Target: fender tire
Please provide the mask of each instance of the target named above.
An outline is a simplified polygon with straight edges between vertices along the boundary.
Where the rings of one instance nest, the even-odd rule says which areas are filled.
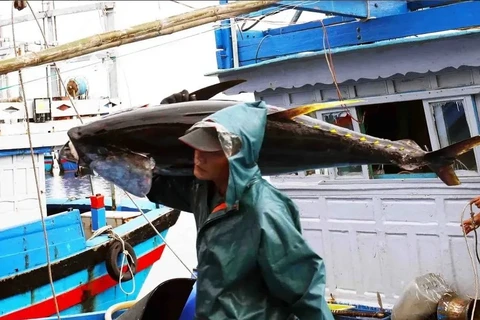
[[[121,270],[117,263],[118,256],[122,253],[122,244],[119,240],[115,239],[110,245],[108,249],[105,261],[106,267],[107,272],[112,279],[118,282],[120,275]],[[122,281],[130,281],[136,273],[137,262],[137,258],[132,246],[127,242],[125,240],[125,248],[129,254],[126,259],[129,264],[130,264],[132,273],[128,270],[122,274]]]

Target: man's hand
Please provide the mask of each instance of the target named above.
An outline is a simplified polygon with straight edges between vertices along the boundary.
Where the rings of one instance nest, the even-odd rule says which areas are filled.
[[[462,225],[463,230],[464,228],[465,234],[471,233],[470,232],[479,227],[480,223],[480,214],[475,214],[477,215],[474,215],[473,223],[472,224],[472,219],[470,218],[463,220]]]
[[[477,206],[477,208],[480,208],[480,196],[478,196],[474,198],[470,201],[470,204],[473,204]]]
[[[186,90],[182,90],[181,92],[175,93],[163,99],[160,103],[161,104],[166,104],[182,102],[191,101],[197,100],[196,99],[195,95],[190,95],[188,91]]]

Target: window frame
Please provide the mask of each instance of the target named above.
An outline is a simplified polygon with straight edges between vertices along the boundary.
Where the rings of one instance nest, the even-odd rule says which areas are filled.
[[[428,99],[417,99],[422,102],[424,110],[430,142],[432,147],[432,151],[440,149],[440,143],[437,128],[435,124],[435,120],[432,103],[445,102],[450,101],[461,100],[463,104],[470,134],[472,137],[480,134],[480,94],[476,95],[470,95],[466,95],[441,97]],[[436,173],[424,173],[407,175],[403,174],[386,174],[374,175],[371,171],[371,166],[367,165],[362,165],[362,173],[357,176],[339,176],[335,167],[327,168],[328,176],[315,174],[315,176],[321,177],[333,181],[347,181],[370,180],[407,179],[437,179]],[[477,171],[456,171],[458,176],[467,176],[476,177],[480,176],[480,148],[474,148],[474,154],[477,167]],[[345,111],[345,107],[337,107],[316,112],[316,117],[323,120],[323,115],[341,111]],[[357,106],[347,108],[353,117],[358,119]],[[362,133],[358,122],[352,121],[353,128],[355,132]],[[362,105],[367,106],[371,104],[367,103]]]
[[[363,180],[365,179],[370,180],[368,165],[362,165],[361,167],[362,169],[361,174],[353,176],[344,176],[338,175],[337,171],[337,167],[328,168],[328,179],[335,181],[343,181],[341,180],[350,181]],[[323,115],[332,113],[344,111],[348,110],[348,111],[354,119],[358,119],[358,116],[356,107],[334,107],[336,108],[326,109],[321,111],[317,111],[316,114],[317,119],[323,120]],[[360,126],[357,121],[352,120],[353,131],[361,133]]]
[[[478,109],[478,104],[476,107],[474,101],[475,97],[472,95],[462,95],[460,96],[454,96],[438,98],[426,99],[422,99],[425,114],[427,122],[427,126],[429,134],[432,150],[433,151],[440,149],[440,140],[438,136],[438,130],[435,124],[435,119],[433,107],[431,104],[435,103],[452,101],[461,100],[463,104],[467,123],[470,135],[472,137],[479,135],[479,127],[478,110],[476,113],[475,109]],[[477,170],[475,171],[471,170],[465,171],[455,171],[458,176],[469,177],[467,176],[476,177],[480,176],[480,151],[478,147],[473,149]]]
[[[455,100],[462,100],[471,137],[480,135],[480,93],[474,93],[463,90],[461,95],[454,92],[450,95],[441,94],[442,92],[432,95],[433,97],[425,97],[426,93],[414,98],[413,96],[406,99],[388,99],[382,103],[389,103],[397,101],[410,101],[414,100],[421,101],[423,106],[432,151],[440,149],[440,143],[436,126],[435,121],[432,103],[443,102]],[[422,180],[429,179],[439,179],[435,173],[401,174],[386,174],[374,175],[370,165],[362,165],[362,173],[356,176],[338,176],[336,167],[326,168],[328,174],[324,175],[318,172],[322,169],[317,169],[315,174],[307,176],[319,178],[325,181],[351,182],[362,181],[410,179]],[[323,115],[348,109],[354,119],[358,119],[357,107],[377,104],[382,102],[377,100],[382,97],[364,97],[362,103],[346,107],[338,107],[330,108],[315,112],[316,118],[323,120]],[[456,170],[456,174],[461,177],[480,177],[480,147],[475,147],[474,152],[475,159],[477,166],[477,171],[460,171]],[[352,123],[354,132],[362,133],[359,123],[353,120]],[[304,172],[298,172],[298,177],[306,177]]]

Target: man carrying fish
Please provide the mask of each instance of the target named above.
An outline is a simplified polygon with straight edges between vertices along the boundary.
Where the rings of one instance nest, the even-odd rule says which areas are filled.
[[[194,177],[184,176],[154,176],[148,197],[150,201],[194,213],[197,227],[197,248],[198,266],[196,319],[292,319],[333,320],[333,316],[325,300],[326,275],[324,262],[307,243],[302,235],[298,209],[291,199],[287,197],[262,178],[257,162],[264,136],[267,116],[267,110],[264,102],[238,104],[218,111],[192,126],[180,140],[194,149]],[[161,103],[173,103],[192,99],[186,90],[165,99]]]

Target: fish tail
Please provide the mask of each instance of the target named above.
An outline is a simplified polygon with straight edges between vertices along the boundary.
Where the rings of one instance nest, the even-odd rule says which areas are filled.
[[[461,184],[459,179],[454,170],[453,165],[457,158],[459,156],[469,151],[475,147],[480,145],[480,136],[476,136],[453,144],[435,151],[426,154],[425,159],[428,163],[428,165],[446,185],[450,186],[459,185]]]

